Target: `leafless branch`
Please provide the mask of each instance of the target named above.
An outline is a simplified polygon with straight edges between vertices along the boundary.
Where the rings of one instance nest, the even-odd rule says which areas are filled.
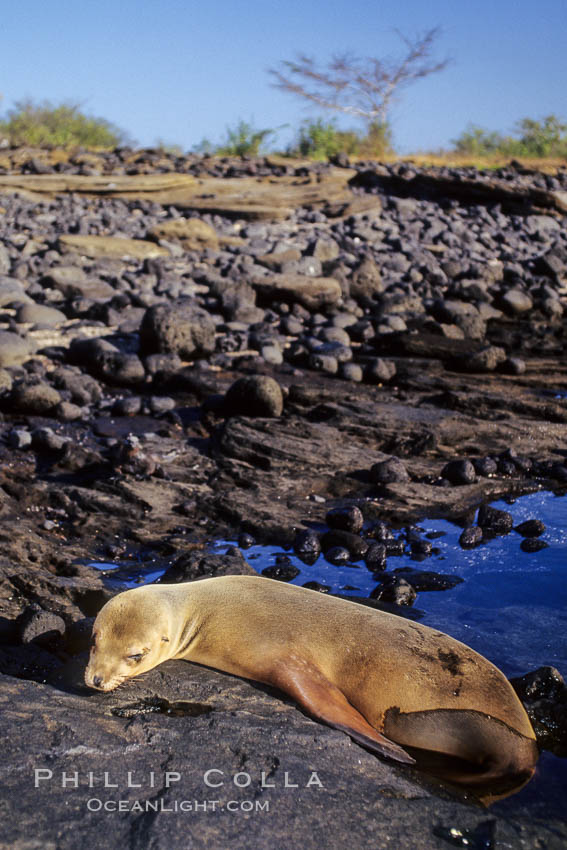
[[[439,28],[434,28],[413,39],[396,32],[407,49],[400,59],[359,58],[349,53],[334,55],[326,66],[320,67],[311,57],[301,54],[293,61],[282,61],[279,68],[272,68],[268,71],[276,81],[272,84],[281,90],[298,96],[326,109],[331,109],[353,116],[369,123],[376,122],[385,123],[392,102],[401,90],[411,83],[444,69],[449,62],[448,58],[437,62],[432,57],[434,45],[440,34]]]

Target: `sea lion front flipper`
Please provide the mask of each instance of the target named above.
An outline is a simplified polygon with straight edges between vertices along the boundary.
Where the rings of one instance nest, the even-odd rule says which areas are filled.
[[[287,693],[312,716],[345,733],[362,746],[378,754],[403,763],[412,764],[416,761],[401,747],[382,735],[373,727],[364,718],[348,701],[340,689],[334,685],[314,666],[303,660],[286,659],[270,674],[270,683]]]

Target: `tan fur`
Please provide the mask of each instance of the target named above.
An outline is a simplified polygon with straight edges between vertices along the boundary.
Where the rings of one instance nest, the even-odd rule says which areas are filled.
[[[173,585],[149,585],[122,593],[106,604],[97,617],[93,631],[96,640],[85,675],[87,685],[106,691],[166,660],[180,658],[217,668],[223,671],[276,686],[287,692],[313,715],[345,731],[365,746],[402,761],[413,761],[402,749],[417,750],[465,760],[481,776],[497,773],[531,775],[537,756],[532,728],[525,711],[507,679],[493,664],[465,645],[434,629],[384,612],[269,579],[247,576],[229,576]],[[470,784],[471,775],[460,764],[452,779]],[[141,660],[127,659],[134,654],[144,654]]]

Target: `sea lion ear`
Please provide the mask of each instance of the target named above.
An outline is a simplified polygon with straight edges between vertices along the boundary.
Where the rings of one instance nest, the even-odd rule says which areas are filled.
[[[161,640],[164,642],[169,642],[169,638],[165,636],[162,636]]]

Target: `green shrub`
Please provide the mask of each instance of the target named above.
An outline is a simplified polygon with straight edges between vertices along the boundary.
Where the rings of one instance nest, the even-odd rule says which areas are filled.
[[[354,130],[338,130],[334,121],[325,122],[320,119],[306,121],[300,126],[297,142],[287,151],[291,155],[297,155],[318,160],[325,160],[339,153],[355,156],[382,157],[392,153],[391,132],[389,125],[378,122],[370,123],[365,134]]]
[[[31,100],[23,100],[15,103],[14,108],[8,111],[7,116],[0,121],[0,135],[7,138],[11,145],[25,145],[37,147],[66,147],[81,146],[89,148],[112,148],[128,142],[127,135],[124,131],[104,119],[86,115],[80,111],[79,105],[71,103],[54,105],[48,101],[36,104]]]
[[[555,115],[549,115],[541,121],[525,118],[518,122],[514,131],[514,135],[506,136],[494,131],[487,131],[477,126],[471,125],[453,142],[455,153],[477,157],[500,155],[514,157],[567,157],[567,125],[561,123]]]
[[[213,152],[218,155],[225,156],[257,156],[263,143],[267,137],[275,133],[277,130],[271,129],[255,130],[252,125],[241,119],[234,128],[226,127],[226,141],[218,146],[214,147]]]
[[[553,114],[546,117],[541,121],[525,118],[518,122],[516,132],[520,137],[518,141],[518,150],[522,152],[517,155],[540,157],[567,156],[567,125],[560,122],[558,118]]]

